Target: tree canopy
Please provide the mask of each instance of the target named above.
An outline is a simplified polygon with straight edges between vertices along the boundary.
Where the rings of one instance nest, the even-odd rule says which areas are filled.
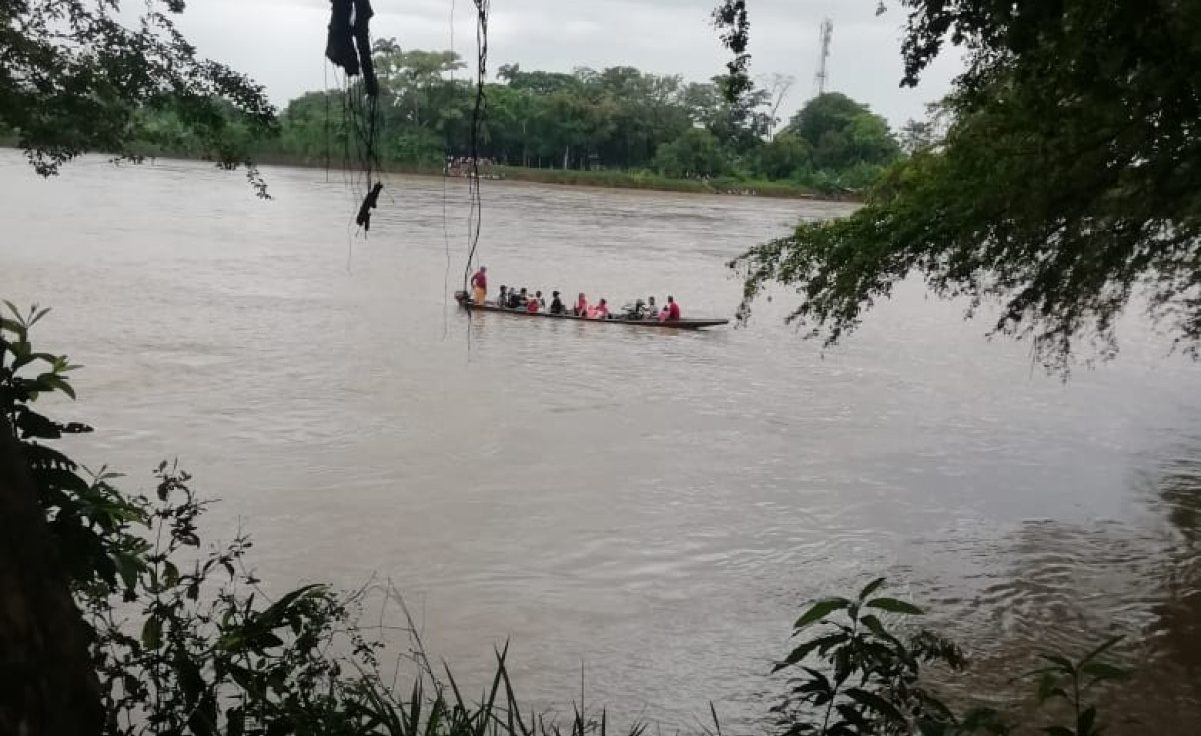
[[[480,155],[500,164],[541,168],[651,170],[666,176],[699,178],[722,175],[790,182],[822,189],[861,189],[877,177],[899,150],[885,121],[862,104],[840,95],[827,95],[811,101],[805,110],[836,100],[846,107],[821,124],[831,129],[828,136],[786,135],[770,136],[777,122],[772,111],[779,101],[769,89],[749,88],[732,104],[723,93],[724,78],[689,83],[679,76],[650,74],[626,65],[598,70],[580,66],[571,73],[527,69],[513,62],[499,66],[498,81],[485,84],[488,105],[479,146]],[[374,45],[381,84],[381,123],[378,134],[384,161],[430,166],[439,165],[447,156],[466,156],[470,149],[470,115],[475,89],[467,75],[456,74],[464,65],[455,52],[403,49],[394,39],[381,39]],[[281,115],[281,138],[262,147],[263,152],[307,159],[342,158],[349,128],[338,92],[310,92],[290,102]]]
[[[225,65],[200,57],[174,26],[174,17],[185,9],[183,0],[149,0],[136,24],[124,24],[119,1],[111,0],[21,0],[0,3],[0,130],[9,129],[40,175],[53,175],[61,164],[87,150],[124,154],[133,140],[154,135],[141,128],[145,111],[167,109],[202,143],[207,153],[229,165],[245,158],[240,138],[228,132],[234,118],[253,129],[268,130],[274,123],[274,112],[261,87]]]
[[[1039,356],[1051,370],[1067,370],[1082,339],[1093,345],[1089,358],[1116,352],[1115,321],[1134,298],[1145,297],[1150,314],[1171,330],[1179,345],[1196,356],[1201,339],[1201,90],[1196,72],[1201,66],[1201,13],[1186,0],[1064,0],[1054,3],[993,0],[903,0],[909,14],[904,48],[905,84],[912,85],[948,42],[966,49],[966,68],[941,108],[949,118],[944,136],[932,146],[918,136],[914,155],[895,166],[871,192],[866,205],[847,218],[826,223],[804,223],[790,236],[752,249],[737,262],[746,273],[746,304],[772,281],[794,286],[804,298],[791,317],[832,342],[860,323],[864,311],[910,275],[919,275],[941,296],[968,296],[974,309],[987,299],[1004,305],[991,332],[1031,338]]]
[[[868,106],[837,92],[828,92],[811,99],[790,121],[787,130],[808,143],[815,167],[831,169],[845,169],[858,165],[878,166],[891,163],[899,157],[900,149],[883,117],[871,112]]]

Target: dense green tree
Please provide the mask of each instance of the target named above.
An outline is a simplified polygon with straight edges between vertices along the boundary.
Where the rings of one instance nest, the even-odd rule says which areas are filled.
[[[948,41],[967,50],[966,68],[944,106],[950,120],[941,144],[904,162],[874,190],[867,205],[848,218],[826,224],[802,224],[792,236],[751,250],[741,261],[748,270],[747,297],[774,280],[797,286],[804,299],[793,316],[833,341],[858,324],[865,309],[910,275],[921,275],[938,294],[967,296],[975,306],[984,299],[1002,306],[992,332],[1031,338],[1037,353],[1051,370],[1066,370],[1080,341],[1090,342],[1089,357],[1112,355],[1116,349],[1115,321],[1137,294],[1153,318],[1171,331],[1182,348],[1196,355],[1201,342],[1201,93],[1201,17],[1195,2],[1176,0],[1065,0],[1053,3],[992,0],[904,0],[910,14],[904,46],[905,84],[912,84]]]
[[[700,128],[694,128],[689,130],[674,141],[660,145],[654,163],[661,173],[668,176],[689,178],[718,176],[726,172],[729,165],[716,137],[710,131]]]
[[[570,169],[677,170],[676,163],[703,160],[709,153],[692,130],[699,126],[711,134],[720,150],[696,171],[796,181],[825,189],[857,188],[879,171],[862,163],[880,158],[879,148],[893,145],[883,120],[848,100],[854,114],[839,120],[838,136],[824,143],[803,141],[806,151],[800,151],[795,135],[771,147],[769,138],[775,121],[773,110],[788,82],[784,79],[763,90],[748,86],[733,103],[722,94],[727,82],[719,77],[707,83],[685,83],[679,76],[649,74],[625,65],[603,69],[577,68],[571,74],[524,70],[517,64],[501,65],[497,82],[485,84],[487,104],[480,137],[473,147],[484,157],[503,164]],[[403,49],[394,38],[381,38],[373,46],[381,90],[376,148],[381,160],[430,167],[473,150],[470,126],[475,90],[455,52]],[[281,132],[277,139],[256,144],[258,153],[292,156],[302,161],[342,162],[362,145],[350,122],[349,98],[337,91],[307,93],[290,102],[281,116]],[[188,133],[182,115],[169,105],[153,103],[137,110],[143,151],[202,155],[208,142]],[[220,143],[233,149],[247,144],[251,137],[232,109],[224,109],[226,133]]]
[[[859,164],[882,165],[890,163],[900,155],[900,149],[883,118],[871,112],[867,106],[837,92],[828,92],[812,98],[792,119],[786,129],[806,141],[812,147],[814,164],[822,169],[845,169]]]
[[[120,3],[112,0],[39,0],[38,2],[0,2],[0,128],[10,128],[39,174],[55,174],[61,164],[86,151],[129,154],[131,143],[141,137],[144,108],[169,108],[177,121],[205,151],[228,163],[245,157],[246,150],[233,146],[231,124],[236,118],[259,132],[267,132],[274,123],[273,110],[259,86],[224,65],[199,57],[174,26],[173,16],[184,9],[180,0],[149,0],[137,24],[122,25]]]
[[[784,179],[809,172],[812,167],[813,151],[809,142],[792,132],[786,131],[776,136],[757,152],[756,173],[773,180]]]
[[[454,51],[401,50],[395,39],[380,39],[375,44],[376,67],[385,104],[390,107],[391,116],[417,129],[426,128],[443,133],[448,126],[463,118],[463,109],[465,83],[457,83],[450,75],[466,66]]]
[[[909,155],[932,147],[936,141],[935,127],[933,122],[910,119],[898,130],[898,142],[903,152]]]

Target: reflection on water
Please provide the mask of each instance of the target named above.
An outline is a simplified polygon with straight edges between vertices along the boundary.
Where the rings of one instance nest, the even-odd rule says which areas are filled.
[[[1034,655],[1041,650],[1077,657],[1112,635],[1126,638],[1117,650],[1135,674],[1132,684],[1113,687],[1097,698],[1118,733],[1193,733],[1201,717],[1201,567],[1197,544],[1201,541],[1201,461],[1176,457],[1147,472],[1145,481],[1134,485],[1147,493],[1146,504],[1168,522],[1137,524],[1115,521],[1073,524],[1050,520],[1029,521],[978,553],[993,557],[1009,570],[978,581],[977,595],[963,601],[951,596],[938,602],[941,609],[961,608],[965,618],[946,622],[961,640],[970,642],[974,662],[969,678],[943,684],[964,701],[978,701],[984,691],[992,703],[1006,702],[1015,688],[1012,677],[1037,665]],[[1038,718],[1032,682],[1015,686],[1025,698],[1024,712]],[[1185,450],[1196,457],[1201,447],[1194,443]]]
[[[1201,697],[1201,461],[1198,457],[1197,447],[1192,447],[1192,454],[1175,458],[1166,464],[1157,483],[1161,506],[1175,533],[1160,575],[1162,596],[1153,609],[1158,621],[1148,634],[1154,643],[1181,671],[1183,681],[1192,684],[1194,697]],[[1201,714],[1195,722],[1201,723]]]
[[[56,307],[41,336],[85,365],[71,415],[100,429],[71,448],[90,464],[110,463],[133,475],[175,455],[221,503],[210,520],[211,533],[227,537],[239,522],[255,534],[261,576],[281,587],[316,578],[355,587],[375,572],[396,582],[422,620],[427,644],[469,678],[488,667],[492,645],[509,637],[517,685],[546,703],[570,700],[583,662],[593,702],[687,726],[712,698],[731,725],[761,717],[777,684],[766,675],[802,602],[886,574],[973,652],[979,664],[957,690],[998,693],[1048,645],[1076,652],[1109,632],[1132,633],[1141,675],[1120,697],[1124,710],[1178,733],[1197,713],[1197,482],[1201,429],[1201,372],[1135,322],[1125,332],[1121,359],[1066,384],[1034,373],[1024,344],[983,341],[984,323],[962,323],[958,307],[928,300],[918,284],[904,285],[843,348],[823,352],[780,323],[791,299],[761,304],[750,329],[676,334],[485,314],[468,322],[448,298],[461,276],[468,200],[461,182],[398,178],[389,181],[369,240],[351,237],[344,216],[355,204],[335,174],[269,169],[274,202],[261,204],[238,178],[182,162],[116,170],[94,159],[70,166],[54,183],[34,179],[15,154],[0,154],[0,293],[19,302],[39,301]],[[798,219],[828,217],[845,209],[816,203],[544,187],[485,182],[483,260],[498,283],[625,300],[671,291],[689,314],[731,314],[740,290],[722,264],[748,244],[777,235]]]

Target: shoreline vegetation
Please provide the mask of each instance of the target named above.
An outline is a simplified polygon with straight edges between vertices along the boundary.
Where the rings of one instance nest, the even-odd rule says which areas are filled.
[[[650,171],[582,170],[539,168],[505,165],[481,166],[481,177],[487,180],[522,182],[548,185],[653,191],[708,195],[764,197],[830,202],[862,202],[861,195],[858,191],[825,192],[793,183],[722,176],[703,179],[674,178]],[[274,152],[255,154],[253,161],[260,165],[337,170],[343,163],[319,157]],[[439,178],[466,179],[466,176],[449,174],[436,165],[393,161],[384,161],[381,170],[386,173]],[[210,158],[182,152],[152,150],[142,147],[133,151],[136,156],[180,160],[210,160]]]
[[[584,170],[542,169],[518,166],[494,165],[480,170],[485,179],[550,185],[652,191],[707,195],[760,197],[828,202],[862,203],[861,193],[857,191],[825,192],[793,183],[722,176],[703,179],[672,178],[650,171]],[[339,167],[342,163],[320,157],[277,152],[265,152],[254,156],[254,163],[263,165],[318,169]],[[383,162],[382,169],[386,173],[440,178],[447,174],[436,165],[391,161]],[[181,151],[162,150],[155,146],[135,145],[129,155],[136,157],[197,161],[212,160],[212,157]],[[0,148],[22,149],[16,140],[0,137]],[[466,178],[453,175],[449,178]]]
[[[88,149],[120,155],[242,162],[337,169],[372,161],[374,170],[412,175],[457,175],[467,158],[477,155],[485,178],[558,185],[861,203],[866,192],[922,138],[909,126],[895,132],[871,107],[835,91],[818,94],[787,119],[778,113],[790,81],[731,100],[722,92],[730,81],[722,75],[705,82],[689,82],[677,75],[656,75],[623,65],[599,70],[579,68],[569,74],[501,65],[496,81],[483,84],[487,112],[478,131],[472,125],[477,87],[455,74],[467,67],[454,51],[402,50],[394,39],[379,39],[372,50],[381,85],[378,111],[369,118],[352,106],[355,88],[308,91],[282,105],[269,120],[250,119],[227,99],[206,100],[211,109],[197,110],[197,101],[168,94],[145,100],[130,112],[121,141],[103,140]],[[0,126],[0,144],[38,142],[40,133],[25,137],[18,126]],[[195,124],[201,117],[208,128],[199,135]]]

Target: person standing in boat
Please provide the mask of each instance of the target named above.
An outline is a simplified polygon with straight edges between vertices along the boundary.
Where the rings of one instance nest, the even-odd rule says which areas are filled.
[[[550,307],[550,314],[560,315],[564,313],[565,309],[563,302],[561,300],[559,291],[552,291],[552,301]]]
[[[474,303],[482,306],[485,302],[487,291],[486,267],[481,266],[477,272],[471,277],[470,284],[474,291]]]

